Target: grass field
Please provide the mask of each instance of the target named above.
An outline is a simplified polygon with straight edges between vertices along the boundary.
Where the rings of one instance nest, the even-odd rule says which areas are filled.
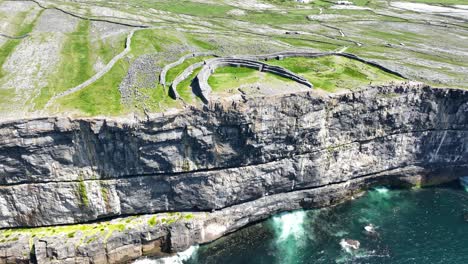
[[[42,109],[51,97],[61,92],[76,86],[88,80],[94,73],[91,62],[91,52],[89,38],[90,22],[87,20],[81,20],[78,25],[77,30],[69,35],[66,42],[63,46],[61,64],[58,68],[57,72],[51,76],[48,82],[48,86],[41,89],[41,94],[34,100],[36,109]]]
[[[298,88],[298,84],[290,80],[274,74],[265,72],[260,72],[254,69],[241,67],[221,67],[216,70],[213,75],[209,77],[208,83],[212,88],[212,92],[214,95],[227,96],[238,93],[237,88],[245,87],[244,91],[250,94],[263,93],[258,90],[248,88],[266,85],[267,88],[276,93],[287,91],[292,91]]]
[[[199,73],[200,69],[197,69],[186,79],[180,83],[177,87],[177,91],[180,96],[185,102],[190,103],[194,103],[197,98],[198,100],[198,97],[197,97],[193,94],[191,85],[192,81],[196,76]]]
[[[372,66],[353,60],[344,57],[336,56],[327,56],[323,57],[310,59],[304,58],[287,58],[281,61],[272,61],[270,64],[281,66],[305,77],[313,84],[315,88],[321,89],[332,93],[338,89],[354,89],[371,84],[379,84],[394,81],[401,81],[399,77],[392,75]]]
[[[122,60],[117,63],[114,66],[109,72],[100,79],[91,85],[77,92],[62,98],[57,101],[57,105],[59,105],[61,111],[81,112],[87,115],[117,115],[123,113],[123,107],[120,101],[121,96],[118,89],[121,82],[127,73],[128,67],[128,62]]]
[[[268,64],[280,66],[305,77],[313,84],[315,88],[324,90],[328,92],[334,92],[340,89],[348,89],[353,90],[371,84],[380,84],[392,81],[400,81],[400,78],[384,72],[379,69],[357,61],[338,56],[327,56],[325,57],[315,58],[311,59],[307,58],[289,58],[279,61],[269,61]],[[224,67],[216,70],[214,74],[209,79],[209,83],[214,92],[220,92],[239,87],[245,84],[254,83],[260,80],[260,75],[266,73],[260,73],[254,69],[229,67]],[[262,82],[275,81],[279,78],[286,82],[290,81],[272,74],[267,74],[269,78],[261,80]]]

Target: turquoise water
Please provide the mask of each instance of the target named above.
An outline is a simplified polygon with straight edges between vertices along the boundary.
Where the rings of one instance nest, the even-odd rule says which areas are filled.
[[[382,187],[368,192],[362,197],[331,208],[317,210],[297,211],[278,215],[260,223],[248,227],[211,243],[192,250],[184,259],[174,259],[164,263],[206,264],[215,263],[237,264],[286,263],[393,263],[468,263],[468,193],[460,188],[434,188],[414,190],[389,190]],[[360,241],[360,248],[356,250],[344,250],[340,244],[341,239],[351,239]],[[364,227],[370,224],[375,225],[375,233],[365,232]]]

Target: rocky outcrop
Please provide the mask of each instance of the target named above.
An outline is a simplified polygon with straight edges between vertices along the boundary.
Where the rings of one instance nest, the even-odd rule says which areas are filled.
[[[175,218],[164,214],[140,216],[136,221],[140,224],[126,226],[107,235],[100,233],[88,235],[78,231],[72,237],[66,233],[52,234],[46,237],[34,238],[25,231],[19,235],[11,235],[9,242],[0,242],[0,263],[38,263],[42,264],[55,263],[93,263],[97,264],[118,263],[124,263],[145,256],[154,256],[163,257],[175,252],[184,251],[192,245],[210,242],[222,236],[239,229],[247,225],[264,219],[274,214],[293,209],[321,207],[335,204],[355,195],[359,195],[361,190],[377,184],[398,185],[406,185],[412,182],[414,174],[418,170],[414,168],[406,170],[397,170],[383,174],[363,177],[350,182],[343,182],[306,190],[293,191],[269,196],[265,196],[253,201],[244,203],[209,213],[201,212],[178,214]],[[134,221],[133,217],[112,220],[122,223]],[[150,219],[159,219],[156,224],[152,224]],[[160,219],[172,219],[162,223]]]
[[[82,119],[52,118],[5,122],[0,125],[0,227],[26,227],[87,222],[110,217],[172,211],[205,211],[218,210],[264,197],[287,192],[312,189],[379,175],[415,176],[422,177],[433,176],[434,180],[444,181],[467,175],[468,148],[466,144],[468,137],[468,92],[461,90],[403,86],[377,87],[362,91],[319,98],[308,92],[275,97],[256,98],[244,103],[233,102],[230,106],[212,104],[202,109],[192,109],[176,114],[151,118],[146,121],[123,121],[100,119]]]
[[[281,211],[325,206],[336,203],[377,184],[405,186],[433,184],[449,181],[468,174],[468,91],[405,85],[395,85],[387,87],[375,87],[356,92],[320,97],[308,92],[263,98],[258,97],[243,103],[237,102],[228,105],[210,104],[201,109],[192,109],[176,114],[153,117],[145,121],[129,120],[54,118],[13,121],[0,124],[0,224],[1,228],[38,226],[79,223],[128,215],[137,215],[171,211],[192,211],[194,217],[152,225],[146,219],[139,225],[115,231],[109,236],[84,239],[79,233],[72,237],[61,234],[38,238],[24,234],[0,243],[0,263],[20,262],[57,263],[120,263],[148,254],[158,254],[183,250],[193,244],[209,242],[225,234]]]

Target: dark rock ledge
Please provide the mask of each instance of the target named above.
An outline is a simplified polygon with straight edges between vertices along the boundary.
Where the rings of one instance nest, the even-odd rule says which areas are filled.
[[[281,211],[326,206],[337,203],[374,185],[421,186],[446,182],[468,174],[468,91],[452,89],[437,89],[415,85],[404,84],[382,87],[374,87],[362,91],[319,98],[309,92],[255,99],[230,105],[212,104],[204,108],[137,122],[94,119],[51,118],[0,123],[0,227],[5,228],[73,224],[128,215],[157,214],[118,219],[124,226],[104,235],[82,232],[52,234],[34,238],[26,232],[0,231],[15,234],[0,239],[0,263],[123,263],[146,254],[159,254],[183,250],[193,244],[204,243]]]

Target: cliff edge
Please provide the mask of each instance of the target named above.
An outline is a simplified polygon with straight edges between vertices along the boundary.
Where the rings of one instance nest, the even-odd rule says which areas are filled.
[[[130,259],[133,253],[110,259],[108,254],[121,246],[129,246],[136,257],[144,255],[143,245],[150,244],[164,252],[183,250],[192,244],[207,242],[280,211],[331,205],[376,184],[415,186],[447,182],[468,174],[468,91],[454,89],[437,89],[420,85],[401,84],[388,86],[371,87],[361,91],[318,97],[311,92],[250,99],[246,102],[214,103],[201,109],[196,108],[175,114],[155,117],[142,121],[121,121],[105,119],[83,119],[53,118],[13,121],[0,124],[0,228],[33,227],[80,223],[125,216],[172,212],[194,212],[195,216],[171,224],[140,227],[123,235],[114,246],[107,250],[109,239],[94,248],[104,248],[100,258],[89,256],[89,245],[80,245],[87,250],[70,249],[63,259],[86,259],[85,263],[114,263]],[[59,261],[53,242],[32,238],[35,258],[40,263]],[[31,238],[21,238],[7,245],[23,245],[24,250],[29,249],[24,242]],[[59,244],[63,247],[67,239],[63,237]],[[5,253],[0,260],[13,257]],[[30,256],[22,258],[30,262]]]

